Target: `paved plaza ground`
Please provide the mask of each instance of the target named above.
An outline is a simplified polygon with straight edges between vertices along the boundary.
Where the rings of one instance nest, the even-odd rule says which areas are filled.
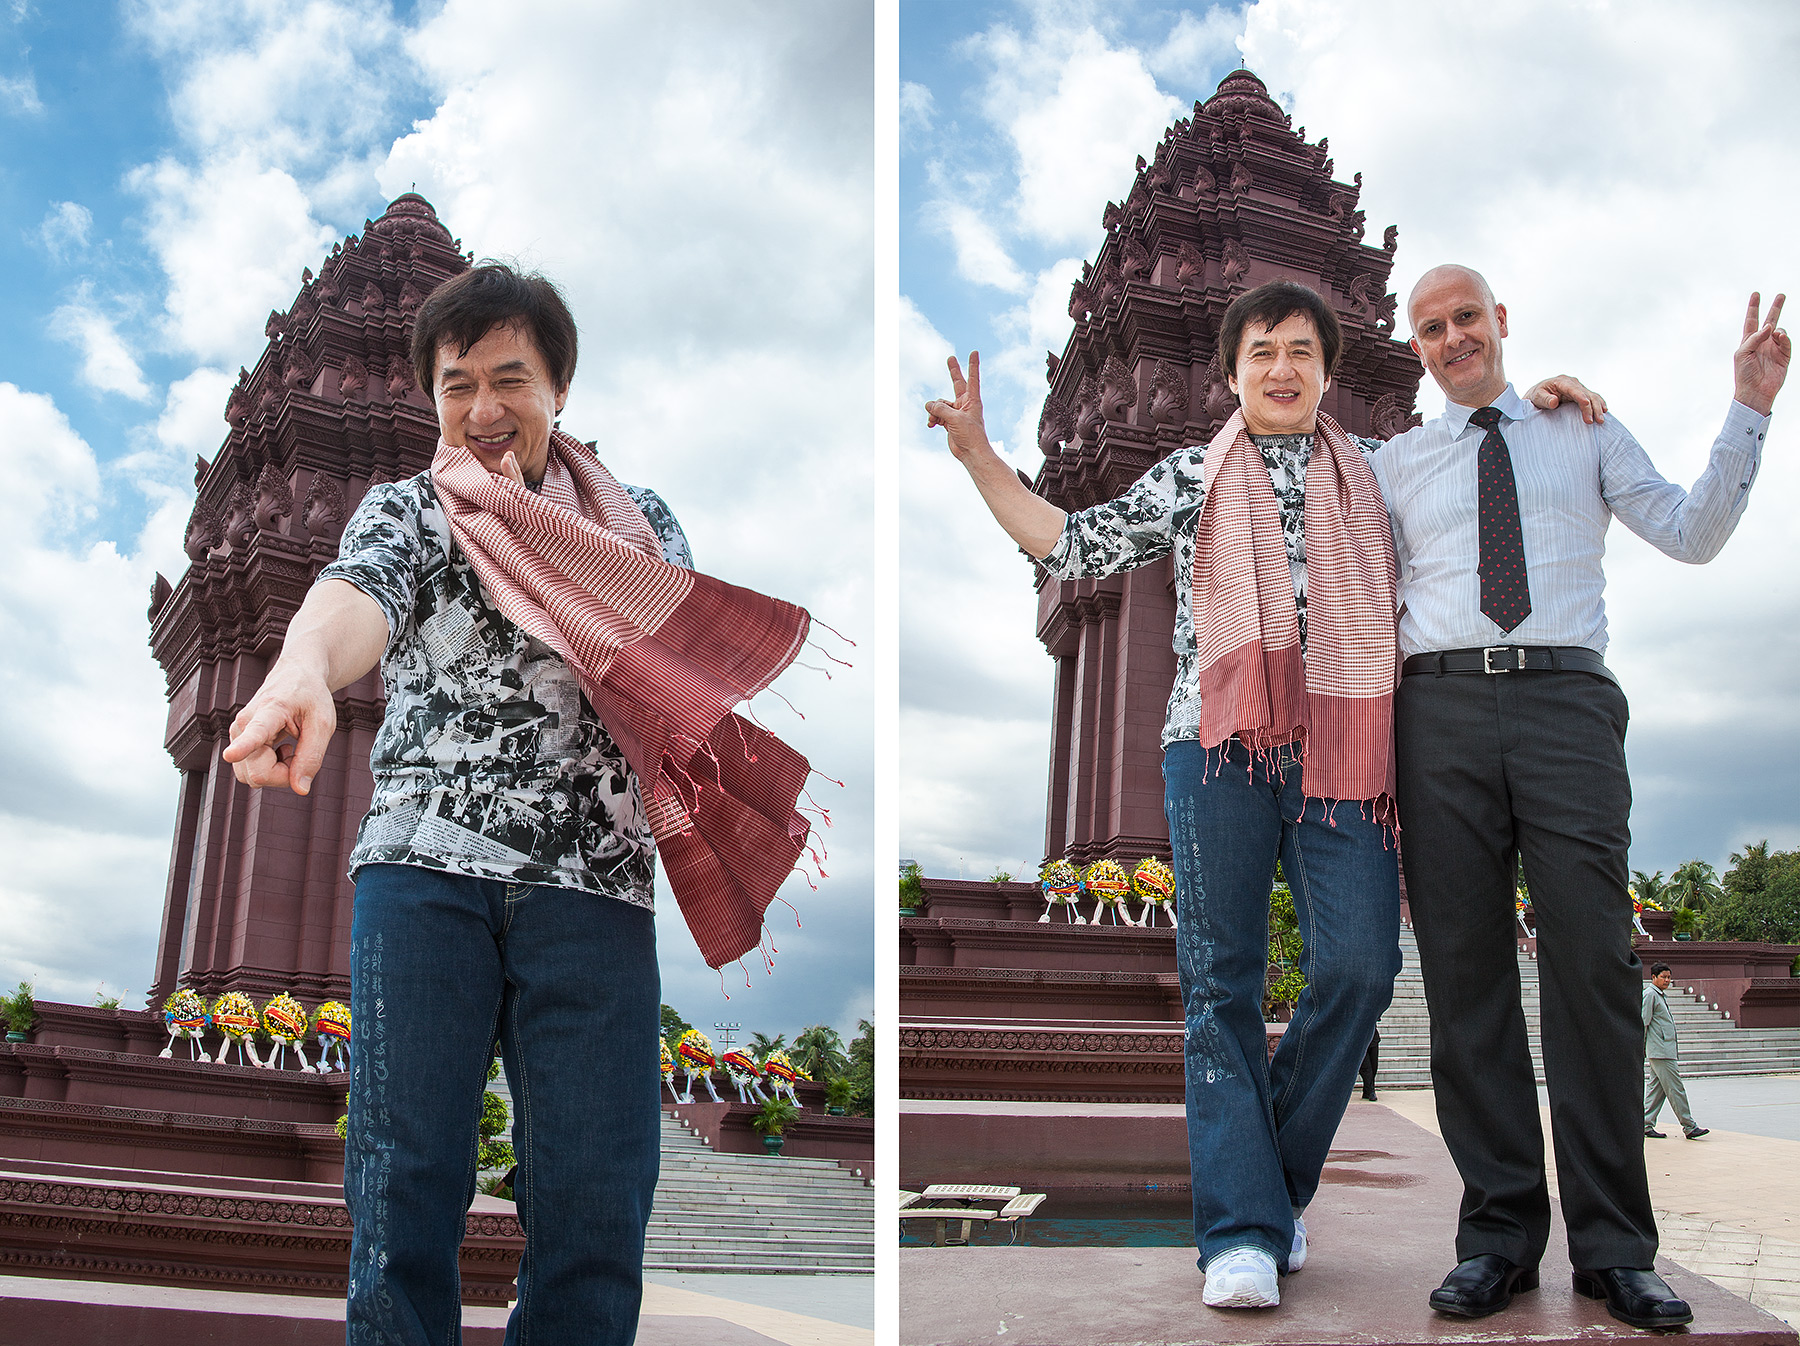
[[[1694,1117],[1712,1133],[1690,1143],[1665,1107],[1660,1128],[1668,1138],[1645,1141],[1647,1166],[1664,1256],[1742,1296],[1800,1329],[1800,1075],[1711,1078],[1686,1081]],[[1430,1090],[1380,1090],[1378,1101],[1437,1135],[1434,1103]],[[1542,1117],[1548,1146],[1550,1123],[1547,1106]]]

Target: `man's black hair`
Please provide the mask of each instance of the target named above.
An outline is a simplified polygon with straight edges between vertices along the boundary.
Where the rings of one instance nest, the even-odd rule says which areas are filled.
[[[574,320],[556,285],[537,273],[523,273],[504,263],[487,261],[439,285],[424,301],[417,314],[413,330],[411,352],[420,389],[433,396],[438,348],[447,341],[464,354],[497,326],[517,324],[531,336],[559,393],[568,387],[576,367],[577,335]]]
[[[1293,281],[1279,280],[1266,283],[1242,295],[1229,306],[1222,322],[1219,342],[1222,367],[1227,376],[1235,377],[1238,354],[1246,328],[1254,321],[1263,332],[1271,331],[1292,315],[1301,314],[1310,319],[1320,339],[1326,376],[1334,376],[1342,345],[1342,328],[1332,306],[1311,288]]]
[[[1667,964],[1663,962],[1657,962],[1652,965],[1651,970],[1651,976],[1654,977],[1664,972],[1672,972],[1672,968]]]

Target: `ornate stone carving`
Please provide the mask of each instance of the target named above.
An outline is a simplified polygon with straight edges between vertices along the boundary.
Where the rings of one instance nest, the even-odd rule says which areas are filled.
[[[228,397],[224,413],[225,420],[235,429],[241,429],[250,417],[253,405],[248,393],[249,374],[247,370],[240,366],[238,378]]]
[[[1243,282],[1248,270],[1248,257],[1242,245],[1238,240],[1229,238],[1224,241],[1222,249],[1222,277],[1229,291],[1233,293],[1243,288]]]
[[[1154,164],[1151,168],[1146,180],[1147,185],[1152,194],[1169,192],[1173,185],[1173,175],[1168,165],[1168,158],[1165,151],[1159,147]]]
[[[343,497],[336,483],[329,477],[315,472],[301,506],[300,521],[309,534],[316,536],[333,533],[344,520],[345,514]]]
[[[288,482],[275,468],[273,464],[265,464],[258,476],[256,484],[254,515],[256,526],[262,530],[272,530],[277,519],[290,516],[293,512],[293,496]]]
[[[1046,370],[1046,378],[1048,383],[1054,384],[1055,378],[1061,362],[1061,357],[1053,351],[1047,351]]]
[[[1230,190],[1234,193],[1240,193],[1250,190],[1254,184],[1254,180],[1247,166],[1240,161],[1234,164],[1230,182]]]
[[[1104,417],[1109,420],[1124,420],[1135,405],[1138,391],[1137,384],[1129,367],[1116,355],[1109,355],[1103,363],[1100,376],[1101,389],[1100,404]]]
[[[286,314],[272,309],[265,324],[265,335],[271,341],[278,341],[286,330]]]
[[[1185,422],[1189,405],[1188,380],[1186,370],[1178,367],[1165,360],[1158,359],[1154,367],[1150,384],[1149,414],[1153,422],[1160,424],[1179,424]]]
[[[339,378],[339,392],[347,400],[360,397],[366,390],[369,376],[369,371],[361,359],[352,353],[346,361]]]
[[[1371,409],[1371,428],[1373,436],[1385,441],[1407,429],[1422,424],[1422,416],[1409,410],[1408,401],[1392,391],[1379,396]]]
[[[1197,164],[1194,168],[1189,183],[1193,195],[1197,196],[1215,193],[1217,189],[1217,180],[1205,164]]]
[[[1125,236],[1122,252],[1121,277],[1123,284],[1146,279],[1151,267],[1151,257],[1148,249],[1140,238],[1135,235]]]
[[[297,390],[307,387],[312,381],[312,372],[306,354],[297,346],[288,348],[282,367],[282,385],[288,389]]]
[[[1363,274],[1353,279],[1347,291],[1357,312],[1371,319],[1377,331],[1392,332],[1397,302],[1396,296],[1386,292],[1385,284],[1372,274]]]
[[[1128,217],[1134,216],[1140,211],[1148,207],[1149,199],[1149,194],[1141,178],[1134,186],[1126,201],[1125,210]]]
[[[226,499],[223,510],[225,540],[234,548],[242,547],[250,541],[256,529],[254,497],[248,485],[241,478],[233,486]]]
[[[1221,422],[1228,418],[1238,407],[1237,397],[1231,390],[1223,370],[1220,352],[1216,348],[1206,368],[1207,388],[1202,406],[1211,420]]]
[[[1177,254],[1176,278],[1178,285],[1184,288],[1202,288],[1204,281],[1205,259],[1199,248],[1191,240],[1183,239],[1179,244]]]
[[[424,300],[424,296],[410,278],[403,285],[399,300],[399,306],[402,313],[409,315],[413,314]]]
[[[203,456],[197,454],[195,462],[195,486],[198,490],[211,466],[210,461]]]
[[[385,306],[385,296],[382,289],[372,278],[365,285],[361,299],[361,305],[364,310],[371,313],[382,310]]]
[[[1383,247],[1385,251],[1391,254],[1397,250],[1397,240],[1398,230],[1396,225],[1390,225],[1385,229],[1383,237]]]
[[[388,395],[395,401],[402,399],[416,386],[411,361],[404,355],[396,353],[390,360],[386,388]]]
[[[1090,312],[1092,301],[1092,294],[1089,286],[1084,278],[1078,278],[1072,285],[1067,310],[1070,318],[1077,323],[1086,321]],[[1088,268],[1084,262],[1084,271]]]
[[[1038,446],[1045,457],[1050,457],[1059,452],[1064,444],[1075,438],[1077,430],[1075,415],[1069,405],[1052,392],[1045,398],[1038,426]]]
[[[1076,389],[1074,410],[1078,436],[1083,442],[1092,443],[1097,439],[1105,418],[1100,405],[1100,384],[1089,374],[1083,376]]]
[[[1103,228],[1110,232],[1124,222],[1125,212],[1115,203],[1109,200],[1103,210],[1102,220]]]
[[[150,600],[147,615],[153,621],[172,594],[172,587],[169,582],[161,573],[157,571],[150,587]]]
[[[208,552],[222,545],[224,538],[224,525],[217,512],[203,501],[197,500],[187,525],[184,542],[184,549],[190,560],[197,563],[204,560]]]
[[[1113,258],[1107,257],[1102,262],[1095,276],[1094,285],[1094,310],[1096,314],[1103,313],[1123,291],[1123,280],[1118,266]]]
[[[1335,190],[1328,195],[1327,212],[1332,220],[1342,223],[1348,218],[1357,201],[1357,197],[1354,193],[1343,190]]]

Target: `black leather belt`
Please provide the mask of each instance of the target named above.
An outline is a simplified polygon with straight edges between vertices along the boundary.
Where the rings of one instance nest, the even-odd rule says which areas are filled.
[[[1419,654],[1408,657],[1401,668],[1404,675],[1484,674],[1493,675],[1520,672],[1546,672],[1579,671],[1603,677],[1616,684],[1617,680],[1597,652],[1583,647],[1536,647],[1493,646],[1487,647]]]

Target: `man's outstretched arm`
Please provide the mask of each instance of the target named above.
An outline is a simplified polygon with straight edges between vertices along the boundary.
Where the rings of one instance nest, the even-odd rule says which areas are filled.
[[[978,352],[970,352],[967,380],[954,356],[948,360],[955,401],[927,401],[928,427],[945,426],[952,454],[964,465],[994,516],[1014,541],[1034,558],[1041,560],[1055,548],[1068,517],[1064,511],[1033,493],[993,449],[985,433],[980,388]]]
[[[359,588],[343,579],[325,579],[314,586],[290,623],[281,653],[254,696],[233,720],[231,740],[222,757],[233,766],[238,780],[255,788],[281,785],[305,796],[320,767],[336,723],[333,693],[364,675],[379,662],[390,634],[387,619],[380,606]]]

